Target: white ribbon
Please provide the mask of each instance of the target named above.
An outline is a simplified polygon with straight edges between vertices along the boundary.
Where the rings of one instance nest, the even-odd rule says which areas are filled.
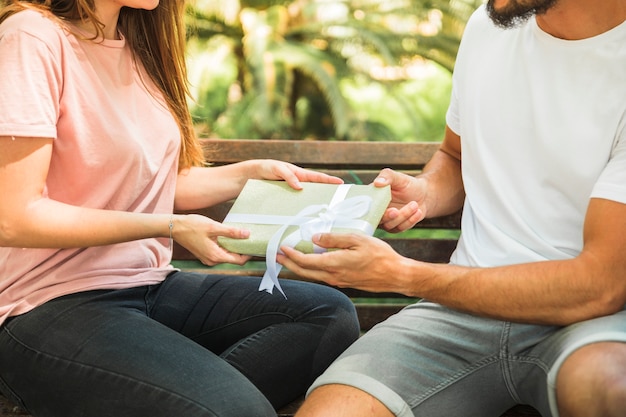
[[[278,281],[278,275],[283,266],[275,261],[280,246],[295,247],[301,240],[310,241],[315,234],[329,232],[332,227],[345,228],[360,230],[368,234],[373,234],[374,229],[371,224],[359,218],[367,214],[371,206],[372,198],[368,196],[358,196],[345,199],[351,184],[341,184],[337,189],[329,204],[311,205],[304,208],[294,216],[261,215],[249,214],[228,214],[225,221],[244,223],[283,225],[273,234],[268,243],[266,251],[266,271],[260,284],[259,291],[266,291],[272,293],[275,286],[287,298]],[[286,230],[292,226],[299,226],[297,230],[291,233],[283,240]],[[314,252],[322,252],[325,250],[314,244]]]

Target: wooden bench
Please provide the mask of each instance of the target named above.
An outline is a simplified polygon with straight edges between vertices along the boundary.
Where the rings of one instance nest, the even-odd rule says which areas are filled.
[[[417,174],[438,148],[439,144],[430,142],[405,143],[393,142],[343,142],[264,140],[213,140],[207,139],[202,141],[206,156],[216,166],[251,159],[272,158],[291,162],[300,166],[320,170],[343,178],[346,183],[370,183],[382,168],[389,167],[410,174]],[[390,235],[378,230],[377,235],[386,241],[398,252],[406,256],[426,261],[442,263],[447,262],[456,244],[460,226],[460,212],[454,215],[422,221],[412,231],[397,235]],[[342,289],[355,303],[363,333],[373,326],[416,300],[392,293],[374,294],[352,289]],[[264,271],[263,259],[254,259],[245,266],[221,265],[209,268],[201,264],[188,252],[176,244],[174,250],[174,263],[182,269],[203,272],[262,276]],[[520,404],[505,413],[501,417],[535,417],[540,416],[533,408]],[[228,202],[199,212],[220,221],[224,218],[232,203]],[[0,396],[0,417],[29,416],[9,403]],[[299,404],[297,401],[279,411],[279,417],[292,417]],[[292,272],[282,269],[281,278],[298,279]]]

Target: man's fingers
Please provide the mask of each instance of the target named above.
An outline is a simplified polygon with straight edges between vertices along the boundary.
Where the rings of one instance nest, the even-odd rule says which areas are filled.
[[[315,244],[323,248],[328,249],[347,249],[351,248],[357,244],[359,240],[358,235],[350,233],[321,233],[313,236],[312,241]]]
[[[382,219],[381,226],[388,231],[403,231],[412,228],[413,226],[424,218],[424,214],[415,201],[411,201],[406,205],[401,208],[389,208]]]

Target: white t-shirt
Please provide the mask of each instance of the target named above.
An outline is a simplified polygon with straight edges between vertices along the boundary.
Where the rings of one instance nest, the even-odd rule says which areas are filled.
[[[454,264],[484,267],[575,257],[581,252],[583,223],[590,198],[608,199],[626,204],[626,22],[603,34],[585,40],[569,41],[556,38],[542,31],[533,18],[520,27],[506,30],[494,26],[481,6],[468,22],[456,62],[451,103],[447,116],[447,125],[461,137],[463,179],[466,192],[460,242],[451,259]]]
[[[76,206],[145,213],[171,213],[173,209],[181,132],[159,93],[133,61],[130,49],[124,40],[107,40],[97,43],[80,39],[40,13],[33,11],[22,11],[6,19],[0,27],[0,136],[54,138],[53,149],[45,191],[48,198]],[[93,289],[130,287],[161,282],[172,269],[168,239],[145,239],[121,244],[86,248],[64,249],[0,248],[0,323],[8,316],[23,313],[46,301],[64,294]]]

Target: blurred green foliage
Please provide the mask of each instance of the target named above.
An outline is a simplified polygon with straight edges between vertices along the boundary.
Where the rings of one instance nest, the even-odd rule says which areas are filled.
[[[483,0],[338,0],[248,1],[197,0],[190,6],[188,60],[193,97],[192,112],[201,135],[228,138],[269,138],[323,140],[357,140],[436,141],[442,138],[451,85],[451,72],[465,22]]]

